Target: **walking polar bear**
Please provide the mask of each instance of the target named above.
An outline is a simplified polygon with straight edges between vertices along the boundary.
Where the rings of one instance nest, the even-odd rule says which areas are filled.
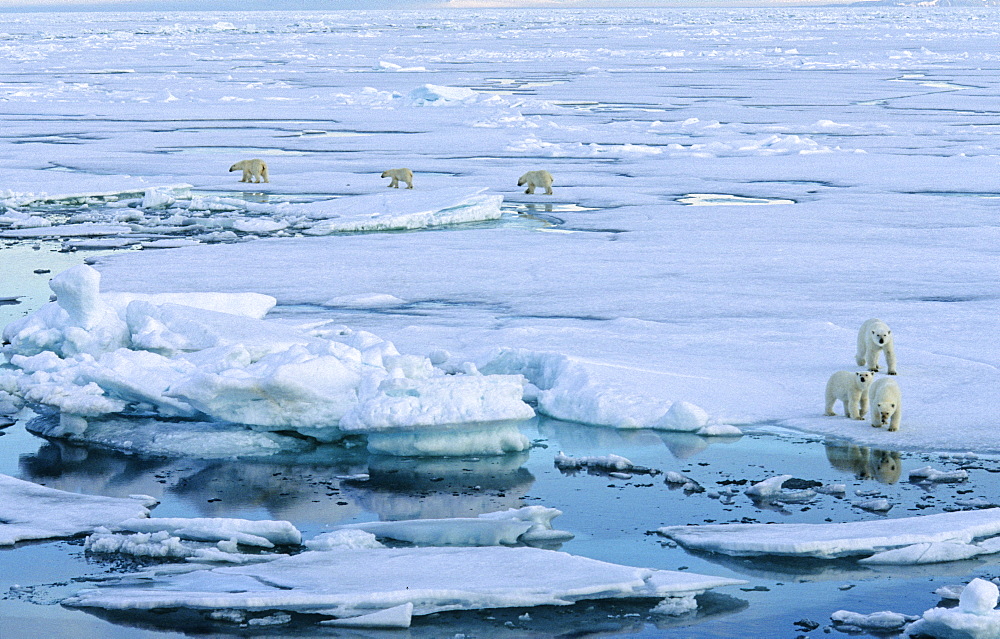
[[[229,172],[242,171],[242,175],[241,182],[269,182],[268,168],[265,162],[260,159],[256,158],[254,159],[244,160],[237,162],[230,167]]]
[[[885,323],[878,319],[873,318],[864,322],[859,330],[857,342],[856,362],[858,366],[866,366],[871,371],[879,371],[879,354],[884,352],[889,375],[897,375],[896,359],[891,331]]]
[[[547,171],[541,170],[527,172],[519,178],[517,185],[522,186],[527,185],[526,194],[534,194],[536,188],[540,187],[545,189],[545,194],[551,195],[553,192],[551,187],[553,183],[553,176]]]
[[[871,409],[871,426],[877,428],[888,424],[888,431],[898,431],[901,417],[901,391],[896,381],[884,376],[872,383],[869,389],[869,402]]]
[[[845,416],[854,419],[863,420],[868,410],[869,398],[869,387],[874,378],[874,373],[867,371],[860,372],[838,371],[829,378],[826,388],[825,399],[826,397],[825,415],[831,416],[835,414],[833,408],[836,401],[842,401]]]
[[[407,189],[413,189],[413,174],[411,170],[407,168],[400,168],[396,169],[391,169],[384,171],[381,175],[382,179],[388,177],[392,178],[388,188],[399,188],[399,182],[402,181],[407,184]]]

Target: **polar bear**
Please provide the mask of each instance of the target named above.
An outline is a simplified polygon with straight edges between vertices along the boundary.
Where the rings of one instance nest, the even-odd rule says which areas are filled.
[[[411,170],[407,168],[400,168],[396,169],[391,169],[384,171],[381,175],[382,178],[390,177],[392,180],[388,186],[391,188],[398,188],[399,181],[404,181],[407,185],[406,189],[413,189],[413,174]]]
[[[892,379],[884,377],[872,383],[869,388],[869,402],[871,409],[871,426],[877,428],[885,424],[889,426],[888,431],[898,431],[901,417],[901,391],[899,385]]]
[[[263,160],[255,158],[255,159],[244,160],[237,162],[230,167],[229,172],[233,172],[238,170],[242,171],[242,175],[241,182],[269,182],[268,168],[266,164]]]
[[[874,479],[882,483],[889,484],[895,483],[900,479],[902,467],[900,452],[868,448],[845,442],[828,442],[825,446],[828,460],[833,468],[844,471],[854,473],[858,480]]]
[[[535,187],[544,187],[546,195],[551,195],[553,192],[551,187],[553,183],[553,176],[547,171],[541,170],[527,172],[519,178],[517,185],[522,186],[527,185],[526,194],[534,194]]]
[[[874,378],[874,373],[867,371],[860,372],[838,371],[833,374],[827,382],[825,395],[826,399],[825,415],[831,416],[835,414],[833,408],[837,400],[842,402],[845,416],[853,419],[862,420],[868,411],[868,389]]]
[[[878,319],[873,318],[864,322],[859,330],[857,342],[856,362],[858,366],[866,366],[871,371],[879,371],[878,361],[880,352],[884,352],[889,375],[897,375],[893,339],[891,331],[885,323]]]

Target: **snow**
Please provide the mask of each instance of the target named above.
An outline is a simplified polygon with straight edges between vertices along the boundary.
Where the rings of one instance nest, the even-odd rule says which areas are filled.
[[[309,551],[257,564],[149,576],[141,586],[107,584],[81,592],[61,602],[72,607],[95,607],[113,610],[143,610],[178,607],[206,610],[222,609],[295,611],[342,618],[360,616],[413,603],[413,615],[426,615],[441,611],[570,604],[582,600],[637,597],[686,597],[718,587],[741,584],[740,580],[673,571],[628,567],[549,550],[490,546],[478,548],[411,548],[357,549],[342,547],[320,551]]]
[[[688,549],[742,556],[771,555],[826,558],[871,556],[878,552],[924,544],[893,556],[915,563],[936,543],[949,542],[968,544],[977,539],[1000,535],[1000,509],[992,509],[954,512],[904,518],[824,524],[735,524],[661,527],[657,532],[676,541]]]
[[[112,527],[126,520],[149,516],[149,509],[157,503],[155,499],[145,496],[137,496],[124,499],[71,493],[42,486],[5,475],[0,475],[0,488],[4,498],[0,501],[0,546],[8,546],[24,541],[68,537],[91,532],[100,527]]]

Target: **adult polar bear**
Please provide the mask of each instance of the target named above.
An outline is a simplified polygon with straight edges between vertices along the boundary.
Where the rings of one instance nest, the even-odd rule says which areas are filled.
[[[856,362],[858,366],[867,366],[868,370],[875,372],[879,370],[879,354],[884,352],[889,375],[897,375],[896,359],[891,331],[887,325],[879,319],[873,318],[864,322],[859,330],[857,342]]]
[[[265,162],[257,157],[253,159],[242,160],[233,164],[230,168],[228,172],[242,171],[242,177],[240,182],[269,182],[268,168]]]

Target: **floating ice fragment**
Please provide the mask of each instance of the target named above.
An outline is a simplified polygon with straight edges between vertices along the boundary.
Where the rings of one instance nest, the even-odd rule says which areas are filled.
[[[301,541],[301,533],[288,521],[251,520],[230,518],[148,518],[146,519],[130,519],[117,524],[117,529],[140,533],[154,533],[164,531],[180,538],[196,541],[219,541],[234,540],[240,544],[272,549],[276,545],[299,545]]]
[[[906,518],[826,524],[733,524],[665,527],[658,529],[659,533],[676,541],[687,548],[740,556],[773,555],[830,558],[849,556],[869,556],[875,553],[920,543],[946,542],[969,543],[974,540],[1000,535],[1000,508],[969,511],[961,511]]]
[[[888,632],[901,630],[909,623],[914,621],[920,617],[885,611],[868,614],[864,614],[842,610],[831,613],[831,619],[835,624],[851,626],[864,630]]]
[[[869,511],[882,513],[887,512],[894,506],[888,499],[882,498],[877,499],[872,499],[854,503],[853,506]]]
[[[657,470],[636,465],[626,458],[618,455],[612,454],[604,456],[574,457],[567,456],[561,450],[556,456],[554,461],[557,468],[564,470],[571,470],[584,468],[607,472],[626,472],[638,474],[660,474]]]
[[[966,481],[969,476],[967,471],[960,469],[952,471],[940,471],[928,466],[917,469],[911,470],[909,474],[910,481],[920,482],[943,483],[954,483]]]

